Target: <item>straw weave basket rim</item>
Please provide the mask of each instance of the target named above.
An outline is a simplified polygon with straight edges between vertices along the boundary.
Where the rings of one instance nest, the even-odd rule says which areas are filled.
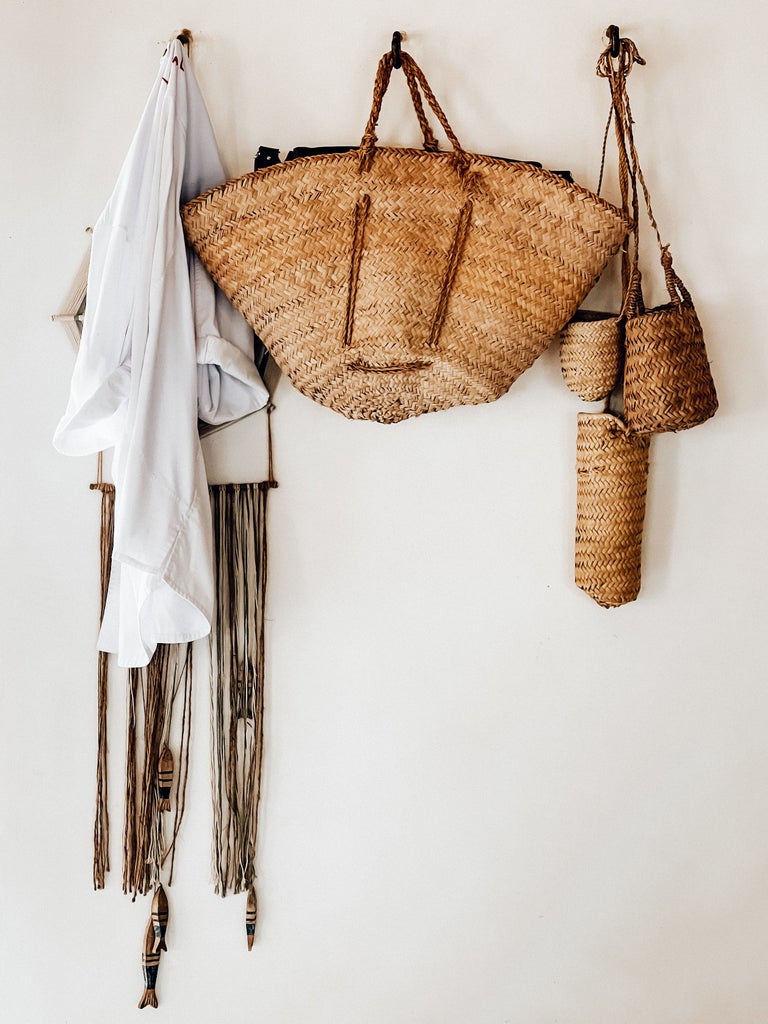
[[[580,308],[569,322],[564,329],[574,326],[585,324],[599,323],[606,320],[618,320],[622,319],[621,314],[615,312],[582,308]]]
[[[287,173],[295,175],[297,166],[309,163],[316,168],[358,163],[359,151],[356,147],[341,153],[310,154],[255,170],[208,189],[185,204],[183,209],[191,211],[225,189],[231,191],[242,188],[252,181],[276,177]],[[504,168],[505,174],[532,175],[538,179],[544,177],[566,193],[580,192],[619,220],[623,220],[628,232],[632,225],[631,219],[619,207],[576,182],[567,180],[561,174],[543,167],[536,162],[487,155],[465,150],[472,163],[490,167]],[[372,168],[368,171],[359,172],[361,185],[369,174],[374,173],[378,162],[392,156],[399,158],[405,157],[430,164],[441,160],[449,164],[454,163],[455,157],[451,150],[432,152],[416,147],[377,146]],[[187,225],[185,217],[185,229],[191,241],[205,234]]]

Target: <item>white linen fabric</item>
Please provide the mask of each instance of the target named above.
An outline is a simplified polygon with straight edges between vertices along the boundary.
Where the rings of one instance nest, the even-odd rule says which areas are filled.
[[[179,204],[226,179],[205,105],[182,43],[173,39],[162,58],[160,70],[113,193],[94,229],[83,334],[72,378],[68,407],[53,437],[56,448],[67,455],[83,455],[114,447],[113,474],[116,489],[115,530],[111,579],[98,649],[117,653],[120,666],[147,665],[157,644],[194,640],[209,634],[213,604],[211,517],[207,481],[198,432],[198,418],[213,424],[225,423],[265,406],[269,397],[253,362],[253,332],[215,286],[184,238],[179,213]]]

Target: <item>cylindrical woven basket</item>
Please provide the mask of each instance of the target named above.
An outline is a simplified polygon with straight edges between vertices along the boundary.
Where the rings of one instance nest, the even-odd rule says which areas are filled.
[[[560,337],[560,358],[563,377],[569,389],[586,401],[597,401],[603,399],[613,390],[620,372],[622,347],[622,317],[608,313],[588,310],[579,310],[562,331]]]
[[[580,413],[578,417],[577,438],[577,509],[575,539],[575,580],[577,585],[603,607],[617,607],[632,601],[638,596],[641,583],[641,550],[647,486],[650,436],[633,433],[618,417],[608,413]]]
[[[299,391],[349,417],[391,422],[456,405],[484,403],[499,398],[548,346],[576,310],[626,236],[630,218],[593,193],[542,168],[463,151],[419,67],[404,51],[401,62],[412,94],[420,89],[452,143],[452,151],[437,152],[425,131],[425,150],[376,147],[375,126],[393,67],[391,54],[385,54],[378,67],[370,118],[358,151],[301,157],[228,182],[185,205],[182,212],[185,233],[214,279],[252,326]]]
[[[624,412],[627,424],[635,431],[653,433],[684,430],[711,418],[719,406],[700,323],[689,294],[673,270],[668,250],[663,250],[662,259],[671,300],[668,304],[627,316],[625,324]]]

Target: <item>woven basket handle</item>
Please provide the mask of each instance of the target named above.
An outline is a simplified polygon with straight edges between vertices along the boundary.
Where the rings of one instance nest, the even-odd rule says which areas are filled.
[[[632,270],[626,290],[624,302],[619,315],[623,318],[631,318],[641,315],[645,312],[645,308],[642,291],[642,278],[639,268],[636,263]]]
[[[640,292],[640,280],[638,268],[638,233],[639,213],[637,171],[635,163],[632,158],[631,115],[628,111],[627,79],[635,63],[642,65],[646,63],[632,40],[624,38],[618,40],[618,54],[614,56],[611,45],[600,54],[595,73],[608,81],[611,93],[611,105],[603,139],[601,162],[597,191],[598,196],[602,186],[605,166],[608,135],[613,120],[618,157],[618,178],[623,212],[630,218],[632,226],[628,240],[622,250],[621,276],[625,310],[637,305],[635,292]]]
[[[451,144],[458,166],[459,173],[463,175],[469,164],[469,157],[459,142],[423,73],[411,56],[405,52],[401,52],[401,60],[416,114],[420,124],[424,140],[424,148],[428,151],[437,151],[438,145],[426,118],[419,90],[423,93],[431,110],[435,115]],[[383,98],[389,84],[393,67],[393,57],[390,50],[380,58],[375,80],[371,112],[361,142],[359,152],[359,166],[361,171],[369,170],[374,155],[377,139],[375,132],[381,110]]]
[[[627,78],[634,64],[646,64],[632,40],[623,38],[619,42],[619,53],[615,64],[609,47],[601,54],[597,67],[598,76],[608,78],[612,96],[612,104],[603,145],[603,159],[599,178],[602,183],[606,139],[611,117],[615,116],[615,127],[619,156],[619,175],[623,209],[629,213],[629,200],[631,195],[634,244],[631,258],[627,252],[621,266],[625,291],[624,314],[632,317],[643,311],[641,280],[638,267],[639,233],[639,202],[638,183],[642,191],[648,218],[657,239],[666,286],[671,300],[674,304],[691,303],[691,298],[683,283],[674,271],[669,246],[663,243],[658,225],[653,213],[650,195],[640,163],[633,132],[633,121],[627,88]]]
[[[429,152],[435,152],[439,150],[439,146],[425,113],[421,94],[412,64],[406,62],[401,64],[409,89],[412,101],[422,133],[424,144],[424,149]]]
[[[671,300],[677,304],[684,303],[691,304],[692,300],[690,294],[681,280],[675,272],[672,265],[672,257],[668,246],[663,246],[661,254],[661,261],[665,276],[665,281]]]

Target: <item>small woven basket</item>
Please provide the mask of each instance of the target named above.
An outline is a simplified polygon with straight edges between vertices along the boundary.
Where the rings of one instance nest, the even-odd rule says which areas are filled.
[[[641,550],[647,486],[650,437],[634,433],[617,417],[609,413],[580,413],[578,417],[577,440],[577,509],[575,539],[575,583],[602,607],[617,607],[637,599],[641,583]]]
[[[608,80],[611,88],[612,104],[606,132],[614,118],[619,158],[619,177],[624,211],[632,216],[633,228],[627,245],[622,251],[622,270],[624,329],[624,414],[627,425],[635,432],[657,433],[687,429],[712,417],[719,406],[699,320],[689,293],[673,268],[669,246],[664,244],[652,207],[649,189],[641,167],[634,137],[633,120],[627,89],[627,78],[634,64],[645,64],[631,39],[620,39],[618,57],[608,47],[598,60],[597,73]],[[639,222],[640,192],[642,194],[649,223],[655,234],[670,302],[647,311],[644,307],[639,259]]]
[[[673,270],[668,248],[662,251],[662,263],[671,300],[668,304],[644,311],[641,304],[636,315],[628,315],[625,324],[624,411],[627,424],[637,432],[657,433],[687,429],[711,418],[719,407],[700,323],[688,291]]]
[[[565,326],[560,336],[560,357],[562,374],[566,384],[570,390],[586,401],[597,401],[603,399],[613,390],[618,378],[621,364],[622,344],[622,322],[620,317],[609,313],[586,310],[579,310],[572,320]]]

